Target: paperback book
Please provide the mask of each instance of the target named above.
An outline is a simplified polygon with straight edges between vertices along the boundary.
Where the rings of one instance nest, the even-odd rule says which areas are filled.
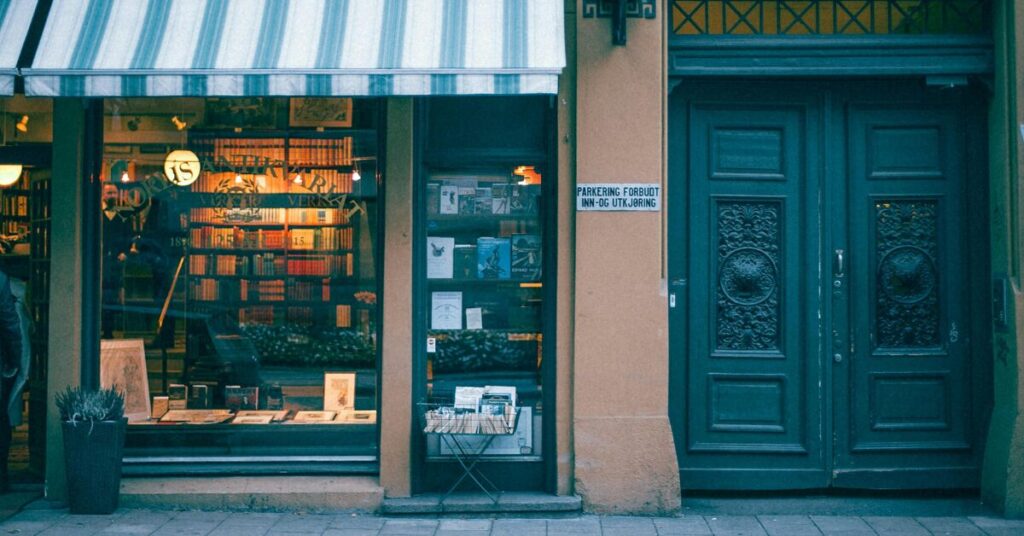
[[[519,234],[511,236],[511,273],[513,278],[526,281],[535,281],[541,279],[541,254],[542,250],[541,237],[537,235]]]
[[[484,279],[509,279],[511,275],[511,243],[509,238],[480,237],[477,241],[477,277]]]

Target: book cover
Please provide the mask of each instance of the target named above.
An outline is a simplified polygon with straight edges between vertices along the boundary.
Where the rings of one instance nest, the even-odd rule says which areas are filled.
[[[488,279],[509,279],[511,275],[511,244],[509,238],[480,237],[477,241],[477,274],[479,278]]]
[[[426,188],[426,211],[428,215],[435,215],[439,213],[440,207],[440,185],[437,183],[429,183]]]
[[[491,214],[509,214],[509,195],[510,185],[506,184],[494,184],[492,187],[492,197]]]
[[[431,292],[431,329],[436,330],[462,329],[462,292]]]
[[[493,199],[492,188],[486,187],[478,187],[475,191],[475,214],[489,215],[492,214],[492,209]]]
[[[458,244],[454,246],[453,254],[454,260],[453,277],[459,279],[473,279],[477,278],[477,246],[469,244]]]
[[[188,405],[189,409],[209,409],[212,405],[212,400],[210,395],[210,391],[207,385],[201,384],[192,384],[189,389],[189,400]]]
[[[456,186],[451,186],[445,185],[440,187],[439,214],[459,214],[459,188]]]
[[[460,186],[458,189],[458,214],[466,215],[475,213],[476,209],[475,199],[477,188],[470,186]]]
[[[453,276],[455,239],[451,237],[431,237],[427,236],[427,279],[451,279]]]
[[[510,198],[509,205],[511,214],[524,215],[533,215],[538,213],[538,203],[539,187],[535,185],[513,185],[510,194]]]
[[[540,280],[542,267],[541,257],[542,249],[542,244],[540,235],[516,234],[511,236],[511,273],[513,278],[526,281],[535,281]]]
[[[168,398],[168,404],[169,410],[182,410],[187,408],[188,392],[187,386],[182,384],[171,384],[167,386]]]
[[[258,409],[258,387],[244,387],[237,385],[229,385],[225,387],[225,405],[230,409],[236,411],[243,409],[248,410],[253,410]]]

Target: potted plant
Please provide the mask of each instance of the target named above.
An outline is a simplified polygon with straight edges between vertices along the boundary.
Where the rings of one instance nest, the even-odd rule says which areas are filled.
[[[74,514],[109,514],[117,509],[120,487],[122,454],[124,445],[127,421],[124,415],[124,400],[122,394],[115,389],[90,390],[79,387],[70,387],[57,395],[56,401],[61,417],[63,429],[64,456],[70,512]]]

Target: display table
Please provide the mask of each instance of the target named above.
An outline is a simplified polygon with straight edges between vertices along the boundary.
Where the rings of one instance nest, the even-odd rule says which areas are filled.
[[[480,490],[484,492],[493,503],[497,504],[500,491],[497,486],[480,471],[477,466],[496,437],[514,434],[522,408],[509,406],[502,412],[488,414],[461,410],[452,405],[428,404],[420,404],[425,434],[437,435],[440,442],[450,449],[453,457],[463,471],[441,498],[440,504],[468,478],[473,481]],[[479,437],[484,437],[483,441],[475,441]]]

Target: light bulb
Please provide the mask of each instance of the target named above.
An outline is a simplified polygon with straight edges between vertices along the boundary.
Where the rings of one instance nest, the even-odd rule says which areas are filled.
[[[23,133],[27,133],[28,129],[29,115],[23,115],[20,120],[16,125],[16,129]]]
[[[296,184],[302,184],[303,180],[301,175],[300,174],[296,174],[293,179],[292,182]]]
[[[0,187],[7,187],[13,185],[21,178],[23,167],[21,164],[4,164],[0,166]]]
[[[236,174],[235,177],[234,182],[237,183],[242,183],[243,181],[241,174]]]
[[[125,171],[122,172],[120,179],[122,183],[127,183],[131,181],[131,178],[128,173],[126,169]]]
[[[357,182],[361,180],[361,176],[358,170],[354,170],[352,174],[351,180],[354,182]]]

